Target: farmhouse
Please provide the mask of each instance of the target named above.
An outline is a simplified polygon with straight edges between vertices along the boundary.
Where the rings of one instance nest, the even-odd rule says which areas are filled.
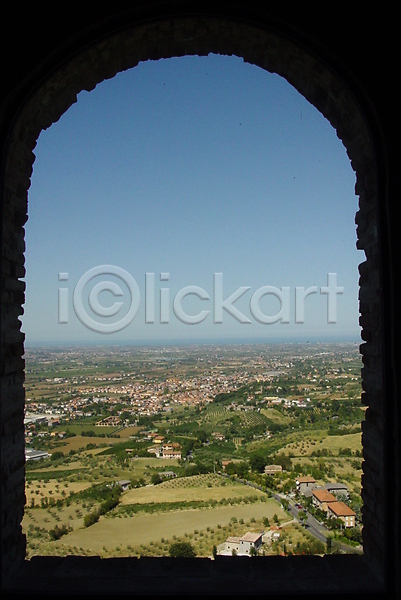
[[[166,459],[181,459],[181,451],[179,450],[167,450],[163,448],[161,455],[161,458]]]
[[[304,495],[311,495],[311,491],[316,488],[316,483],[315,479],[311,476],[299,476],[296,480],[296,487],[298,492]]]
[[[232,555],[233,551],[240,556],[250,556],[252,547],[256,552],[260,548],[262,544],[262,540],[264,532],[255,533],[251,532],[247,532],[247,533],[240,537],[232,536],[228,537],[223,548],[219,553],[223,555]]]
[[[264,473],[268,475],[274,475],[275,473],[282,472],[282,466],[280,465],[266,465],[264,469]]]
[[[171,442],[173,443],[169,443],[163,444],[163,450],[168,451],[175,450],[179,450],[180,448],[180,444],[176,442]]]
[[[124,491],[128,490],[131,483],[130,480],[119,480],[117,483],[122,489]]]

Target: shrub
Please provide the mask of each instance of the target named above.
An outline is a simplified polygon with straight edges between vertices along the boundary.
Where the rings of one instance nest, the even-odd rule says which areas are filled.
[[[84,517],[84,526],[87,527],[91,526],[99,520],[99,513],[96,511],[89,513]]]
[[[196,555],[194,548],[189,542],[177,542],[170,545],[169,550],[169,554],[171,557],[178,558],[182,557],[191,558],[195,557]]]
[[[151,477],[151,482],[153,485],[157,485],[161,483],[163,481],[158,473],[153,473]]]
[[[51,454],[51,461],[57,460],[64,457],[64,456],[63,452],[59,451],[57,451]]]
[[[70,531],[72,530],[64,524],[60,526],[55,525],[54,529],[53,529],[49,531],[49,535],[51,540],[53,541],[57,540]]]

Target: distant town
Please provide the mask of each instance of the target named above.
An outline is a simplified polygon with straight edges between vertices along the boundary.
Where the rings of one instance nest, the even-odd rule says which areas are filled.
[[[157,380],[151,378],[149,373],[128,372],[110,376],[98,376],[93,374],[65,377],[47,377],[42,381],[39,390],[27,385],[26,410],[25,423],[29,432],[29,424],[40,421],[45,422],[50,426],[60,423],[85,417],[91,417],[100,411],[94,408],[106,403],[110,412],[114,406],[120,406],[109,424],[120,425],[132,422],[133,417],[154,415],[162,411],[172,411],[175,406],[202,406],[212,401],[217,394],[234,391],[252,382],[272,382],[281,374],[294,367],[294,361],[279,357],[251,356],[244,369],[237,370],[223,358],[214,361],[213,357],[217,358],[219,352],[213,349],[205,352],[206,356],[197,356],[200,352],[196,352],[196,363],[191,367],[200,371],[198,376],[170,377],[162,378],[158,367]],[[316,389],[320,369],[311,365],[309,372],[299,374],[302,384],[302,389],[305,394],[304,398],[284,398],[269,395],[260,400],[260,404],[273,405],[282,403],[286,406],[306,407],[310,400],[307,396],[309,389]],[[177,367],[174,361],[183,366],[186,360],[174,358],[178,351],[165,348],[144,353],[150,358],[156,355],[158,364],[164,361],[166,370]],[[351,377],[346,373],[339,374],[339,368],[333,368],[325,373],[326,388],[330,390],[332,381],[339,376],[355,382],[359,376]],[[57,351],[57,361],[77,362],[76,372],[81,363],[76,359],[77,350]],[[323,350],[312,355],[304,354],[301,358],[307,365],[312,356],[316,359],[331,356],[327,350]],[[28,364],[30,356],[38,356],[37,352],[27,351],[26,357]],[[242,410],[234,401],[230,407],[234,410]],[[107,417],[99,421],[96,425],[108,424]],[[90,356],[94,350],[88,348],[82,351]],[[55,394],[49,404],[49,393],[54,390]],[[39,399],[37,391],[43,391],[42,403]],[[50,360],[37,359],[43,366]],[[248,406],[247,410],[253,410],[254,406]],[[95,365],[94,370],[101,368]],[[34,391],[32,397],[28,394]],[[279,385],[276,392],[280,392]]]

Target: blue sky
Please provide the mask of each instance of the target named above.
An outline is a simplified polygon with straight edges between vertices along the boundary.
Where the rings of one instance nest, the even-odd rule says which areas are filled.
[[[247,341],[359,339],[358,310],[358,265],[365,257],[356,247],[354,175],[344,147],[327,120],[282,78],[236,58],[212,55],[145,62],[98,85],[91,93],[81,92],[75,105],[39,137],[29,197],[28,220],[26,227],[26,304],[22,321],[27,343],[178,343],[190,341]],[[328,273],[336,273],[337,284],[344,292],[330,296],[336,301],[336,323],[328,323],[328,295],[320,292],[327,285]],[[305,298],[303,323],[295,323],[296,286],[317,289]],[[137,309],[129,324],[117,330],[133,301],[123,273],[127,272],[137,285],[133,293]],[[92,322],[110,324],[111,333],[104,333],[77,318],[77,312],[91,314]],[[87,271],[103,265],[111,265],[110,274],[99,274],[83,286]],[[82,284],[80,309],[72,292],[80,279]],[[241,288],[246,289],[235,302],[221,303]],[[214,286],[215,273],[224,287],[219,297]],[[90,307],[86,299],[94,285],[97,291]],[[235,307],[247,322],[239,322],[230,308]],[[199,322],[191,323],[184,315],[199,316]],[[154,273],[148,279],[149,288],[145,289],[145,273]],[[183,302],[173,303],[180,289]],[[115,314],[103,316],[91,310],[98,310]],[[160,303],[164,314],[161,324]],[[219,307],[222,319],[216,317]]]

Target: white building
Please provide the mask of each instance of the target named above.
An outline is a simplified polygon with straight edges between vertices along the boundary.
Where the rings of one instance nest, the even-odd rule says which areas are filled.
[[[223,548],[219,552],[220,555],[232,555],[233,551],[239,556],[251,556],[251,549],[254,548],[257,552],[262,544],[262,540],[264,532],[255,533],[251,532],[248,532],[241,537],[231,536],[227,539]]]
[[[33,460],[39,460],[50,457],[50,454],[46,451],[39,451],[32,449],[28,449],[28,447],[25,451],[25,453],[26,461]]]
[[[273,475],[277,473],[282,472],[282,466],[280,465],[266,465],[264,469],[264,473],[269,475]]]

